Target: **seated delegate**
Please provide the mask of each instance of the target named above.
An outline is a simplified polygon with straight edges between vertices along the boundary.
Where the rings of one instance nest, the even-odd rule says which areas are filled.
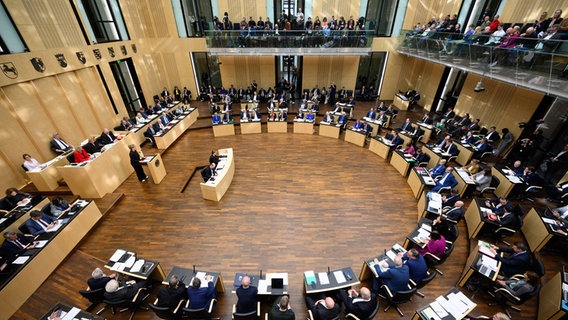
[[[68,212],[71,208],[69,202],[58,196],[54,198],[53,199],[50,204],[50,215],[55,216],[53,217],[58,217],[62,214]]]
[[[209,166],[205,166],[201,171],[202,179],[203,177],[204,182],[206,182],[213,177],[216,173],[215,169],[216,167],[215,163],[210,163],[210,165]]]
[[[50,142],[50,146],[53,151],[59,154],[61,154],[66,152],[72,149],[72,148],[69,144],[64,141],[58,133],[53,133],[53,138]]]
[[[80,145],[76,147],[74,153],[73,152],[74,162],[77,163],[81,163],[87,161],[89,161],[91,157],[90,154],[88,154],[86,150],[81,147]]]
[[[236,293],[238,300],[236,304],[236,313],[246,313],[254,311],[257,309],[258,293],[258,289],[254,286],[250,285],[250,276],[244,276],[241,282],[241,286],[237,287]]]
[[[340,305],[335,303],[334,299],[331,297],[327,297],[322,293],[319,294],[309,295],[306,296],[306,303],[307,307],[312,313],[315,320],[329,320],[336,319],[339,315],[340,311]]]
[[[117,139],[113,133],[107,128],[105,128],[101,134],[98,140],[100,144],[105,145],[113,143],[117,141]]]
[[[31,196],[27,193],[21,192],[14,188],[8,188],[5,192],[5,196],[4,200],[6,207],[7,210],[11,210],[17,206],[21,206],[26,204]]]
[[[289,295],[284,295],[277,299],[268,314],[268,320],[295,320],[295,313],[291,308],[289,302]]]
[[[378,278],[374,278],[373,285],[374,291],[378,291],[381,285],[386,285],[392,294],[398,291],[408,290],[408,283],[410,278],[408,266],[402,262],[402,256],[397,256],[394,260],[394,265],[390,265],[385,261],[379,262],[377,258],[374,259],[375,264],[374,267],[378,275]],[[383,271],[381,269],[387,269]]]
[[[28,171],[30,171],[40,167],[41,164],[35,159],[33,158],[28,154],[23,154],[23,156],[22,156],[24,160],[23,165],[26,169]]]
[[[181,300],[187,299],[187,292],[184,284],[176,275],[172,275],[169,281],[168,286],[164,286],[160,288],[157,294],[158,303],[158,307],[168,307],[172,310],[175,310]]]
[[[142,280],[137,282],[134,280],[127,281],[125,286],[119,286],[118,280],[112,279],[106,283],[105,288],[104,299],[111,302],[119,302],[125,300],[129,301],[133,299],[136,295],[140,288],[146,287],[146,281]]]
[[[216,297],[214,284],[213,283],[213,277],[210,275],[206,275],[205,278],[207,282],[207,287],[201,287],[201,281],[199,278],[195,277],[190,287],[187,288],[187,293],[190,303],[189,307],[192,309],[208,308],[212,299]]]
[[[428,267],[423,256],[415,249],[413,248],[403,254],[401,253],[397,254],[400,255],[402,259],[409,268],[409,276],[411,280],[417,283],[423,280],[427,276]]]
[[[30,211],[30,217],[25,223],[25,225],[28,229],[31,234],[35,236],[46,232],[54,228],[58,223],[55,217],[50,216],[45,214],[38,210]]]
[[[502,264],[499,272],[503,274],[507,277],[511,277],[512,275],[524,273],[530,266],[531,259],[530,255],[527,251],[525,243],[521,242],[515,242],[511,248],[499,247],[491,245],[490,249],[493,254],[495,254],[495,259],[501,262]],[[509,255],[507,256],[501,257],[500,253],[505,253]]]
[[[365,319],[369,317],[376,307],[378,302],[377,301],[375,293],[371,293],[369,289],[365,287],[361,287],[360,292],[358,292],[354,289],[344,290],[339,290],[339,300],[344,304],[346,313],[352,313],[360,319]]]
[[[12,257],[19,254],[25,252],[25,250],[34,248],[34,246],[38,243],[33,241],[33,237],[26,236],[20,233],[16,233],[12,231],[7,231],[3,233],[4,240],[0,248],[0,255],[7,257]]]
[[[92,291],[104,288],[109,281],[116,278],[116,274],[107,275],[103,273],[103,271],[99,268],[95,268],[92,272],[91,277],[87,281],[88,286],[90,291]]]
[[[431,191],[438,191],[443,188],[452,188],[456,187],[458,183],[452,173],[453,172],[453,168],[451,167],[447,167],[441,177],[437,178],[434,179],[434,180],[436,184],[432,189]]]

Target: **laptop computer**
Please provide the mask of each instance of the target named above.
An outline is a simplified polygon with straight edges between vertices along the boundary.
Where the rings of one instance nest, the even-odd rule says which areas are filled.
[[[271,285],[270,292],[273,294],[283,294],[284,290],[284,279],[282,278],[272,278],[271,281]]]

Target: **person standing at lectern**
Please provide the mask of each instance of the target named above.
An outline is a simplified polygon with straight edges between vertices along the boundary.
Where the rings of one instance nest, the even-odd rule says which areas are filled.
[[[141,182],[145,182],[148,178],[145,173],[141,165],[142,161],[139,154],[136,149],[136,145],[132,144],[130,145],[129,146],[130,152],[129,157],[130,155],[130,161],[137,175],[139,181]]]
[[[216,150],[212,150],[211,155],[209,159],[209,163],[215,163],[215,166],[217,166],[219,161],[219,157]]]

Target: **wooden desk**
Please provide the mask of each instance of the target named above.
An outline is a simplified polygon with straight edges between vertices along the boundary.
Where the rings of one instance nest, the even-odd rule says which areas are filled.
[[[351,267],[346,267],[339,269],[315,273],[314,271],[308,271],[304,272],[304,285],[306,294],[327,292],[349,287],[360,284]],[[321,284],[322,277],[327,280],[327,284]],[[311,277],[309,280],[307,273],[311,273]]]
[[[457,320],[462,319],[470,313],[477,305],[462,293],[458,289],[454,287],[444,294],[435,300],[442,308],[446,309],[447,316],[441,318],[435,311],[431,304],[428,305],[417,310],[411,320],[429,320],[438,318],[445,320]],[[454,315],[448,311],[452,309],[452,307],[457,305],[461,306],[465,311],[458,315]]]
[[[430,237],[431,232],[432,228],[432,220],[425,218],[421,218],[418,224],[413,231],[410,232],[406,237],[404,241],[403,246],[408,251],[411,247],[417,246],[423,249],[426,245],[425,240]]]
[[[17,231],[19,226],[29,219],[29,212],[36,210],[41,210],[46,205],[50,202],[48,198],[44,198],[38,197],[37,201],[33,200],[36,198],[32,198],[32,208],[28,210],[23,207],[17,207],[13,209],[4,217],[7,219],[0,223],[0,232],[7,231]],[[36,202],[35,204],[33,202]]]
[[[482,214],[479,206],[484,206],[483,199],[475,198],[470,204],[465,213],[465,220],[467,227],[468,235],[469,239],[475,238],[481,230],[486,222],[486,221],[482,219]]]
[[[232,124],[222,124],[214,125],[212,126],[214,135],[216,137],[235,135],[235,133],[234,124],[230,123]]]
[[[359,277],[359,281],[362,282],[370,278],[375,277],[379,277],[374,268],[374,258],[364,260],[363,262]],[[397,243],[398,244],[393,245],[390,249],[383,254],[377,256],[376,258],[380,261],[386,260],[391,265],[395,256],[400,252],[404,253],[407,251]]]
[[[269,133],[287,133],[287,122],[285,121],[268,121],[267,124],[267,129]]]
[[[101,198],[108,193],[114,192],[118,187],[124,181],[131,175],[134,170],[130,163],[129,150],[125,142],[121,140],[113,145],[101,154],[95,159],[88,162],[81,166],[65,166],[57,168],[73,193],[84,198]]]
[[[461,198],[467,197],[471,195],[475,191],[476,185],[467,171],[466,172],[463,168],[455,167],[454,170],[457,174],[453,174],[459,184],[455,188],[459,193]]]
[[[153,180],[154,184],[159,184],[167,174],[166,170],[161,157],[159,153],[145,158],[143,165],[146,165],[148,169]]]
[[[492,175],[499,179],[499,184],[496,188],[494,192],[494,194],[498,197],[508,197],[509,193],[514,189],[515,183],[511,181],[505,173],[499,168],[493,165],[492,170]]]
[[[436,153],[432,148],[426,145],[424,145],[422,149],[424,153],[428,154],[430,157],[430,159],[428,163],[428,168],[434,168],[439,162],[442,158],[440,154]]]
[[[398,94],[394,96],[393,101],[393,105],[399,109],[400,110],[408,110],[409,105],[409,101],[404,96],[404,99],[399,96]]]
[[[381,140],[376,139],[381,137],[373,137],[370,141],[369,150],[386,160],[388,157],[390,149],[390,147]]]
[[[2,305],[1,319],[6,319],[18,310],[26,301],[42,284],[83,238],[98,221],[103,216],[93,201],[89,201],[86,206],[76,213],[72,215],[67,214],[63,217],[70,217],[69,222],[54,233],[45,233],[38,239],[43,239],[50,238],[48,243],[40,250],[36,253],[10,277],[6,281],[0,291],[0,301]]]
[[[549,224],[544,222],[542,216],[542,212],[540,209],[532,208],[523,219],[523,225],[521,228],[531,252],[537,252],[541,250],[554,235],[557,235],[566,238],[566,237],[552,230]]]
[[[144,280],[151,279],[162,282],[165,278],[165,274],[159,262],[145,259],[137,256],[135,252],[127,252],[126,250],[118,249],[109,260],[106,264],[105,267],[115,272]],[[126,262],[128,257],[133,257],[136,261],[132,267],[123,267],[122,265]],[[144,263],[139,270],[133,269],[136,264],[141,262],[143,259]],[[124,262],[119,262],[121,259],[125,259]]]
[[[260,119],[259,121],[255,121],[241,122],[240,123],[241,134],[255,134],[262,133],[261,124]]]
[[[353,144],[363,147],[365,143],[366,134],[365,133],[356,131],[351,129],[347,129],[345,133],[345,137],[344,140]]]
[[[334,138],[339,138],[340,131],[340,127],[339,125],[335,125],[329,124],[322,122],[320,122],[319,129],[319,135]]]
[[[424,189],[425,185],[435,186],[435,183],[430,175],[426,169],[427,168],[421,168],[413,167],[410,171],[407,181],[416,199],[421,195]]]
[[[454,143],[457,147],[459,151],[459,153],[456,158],[455,161],[459,164],[463,166],[465,166],[470,161],[473,156],[475,150],[469,146],[465,146],[459,141],[454,141]]]
[[[294,129],[293,130],[294,133],[305,134],[313,134],[314,132],[314,128],[313,130],[314,123],[312,122],[308,122],[294,121],[294,126],[293,124]]]
[[[171,128],[165,133],[161,135],[155,135],[154,138],[158,149],[166,149],[178,139],[197,119],[199,115],[199,112],[197,108],[193,108],[193,111],[187,111],[183,113],[171,122],[172,124]]]
[[[476,272],[486,277],[490,280],[494,282],[496,279],[499,272],[501,266],[501,262],[489,257],[478,251],[478,244],[474,241],[470,241],[470,248],[471,246],[470,254],[467,260],[463,271],[458,281],[458,286],[462,287],[466,285],[471,276]],[[491,260],[497,262],[497,266],[495,270],[490,270],[487,275],[480,272],[482,266],[481,261],[482,258]]]
[[[69,153],[60,155],[46,163],[42,164],[42,166],[33,170],[25,172],[27,175],[34,184],[38,191],[51,191],[55,190],[58,186],[58,181],[62,179],[62,177],[60,173],[57,169],[58,166],[64,166],[69,164],[66,157]],[[42,170],[41,167],[45,167]]]
[[[411,163],[407,160],[413,158],[408,158],[404,155],[406,155],[403,151],[399,150],[395,150],[392,155],[390,163],[403,177],[406,177],[411,167]]]
[[[162,285],[168,285],[171,277],[175,275],[188,287],[191,285],[194,277],[198,277],[202,281],[202,285],[207,283],[205,279],[205,275],[210,275],[214,278],[212,280],[214,284],[215,288],[218,293],[224,293],[225,291],[223,280],[220,272],[216,272],[200,270],[197,270],[193,268],[187,268],[176,266],[175,265],[168,274],[162,281]]]
[[[562,274],[558,272],[545,284],[541,288],[539,294],[537,320],[551,320],[564,319],[567,313],[562,306],[562,292],[563,294],[562,285]]]
[[[424,132],[424,133],[422,137],[419,141],[424,142],[422,143],[427,144],[429,141],[434,127],[433,125],[429,125],[421,122],[417,122],[417,123],[421,128]]]
[[[250,285],[258,288],[258,295],[267,296],[277,296],[288,293],[288,273],[268,273],[263,275],[254,275],[248,274],[251,279]],[[280,278],[284,279],[284,286],[283,293],[280,289],[279,292],[272,292],[270,285],[272,278]],[[239,287],[243,277],[247,274],[241,273],[237,273],[235,276],[235,280],[233,283],[232,293],[236,293],[236,289]],[[263,288],[267,288],[264,291]]]
[[[373,128],[371,135],[374,136],[380,134],[379,129],[381,128],[380,123],[378,120],[374,119],[375,120],[365,117],[361,120],[365,123],[366,123],[370,124]],[[391,120],[392,116],[390,115],[386,115],[387,119],[387,121],[383,124],[382,128],[388,128],[390,125]]]
[[[63,313],[60,315],[61,319],[68,319],[63,316],[67,316],[71,314],[77,314],[71,319],[92,320],[103,320],[106,319],[100,316],[91,314],[86,311],[81,309],[77,307],[74,307],[60,303],[59,303],[53,307],[40,318],[42,320],[49,319],[52,313],[56,311],[61,310]]]
[[[412,137],[406,132],[400,132],[399,135],[400,139],[401,137],[403,141],[402,147],[404,148],[408,143],[412,143]]]
[[[220,160],[218,167],[224,166],[222,168],[217,170],[217,176],[214,176],[215,180],[211,182],[211,179],[205,183],[200,183],[202,195],[204,199],[219,202],[230,186],[234,175],[235,169],[233,150],[232,148],[219,150]]]

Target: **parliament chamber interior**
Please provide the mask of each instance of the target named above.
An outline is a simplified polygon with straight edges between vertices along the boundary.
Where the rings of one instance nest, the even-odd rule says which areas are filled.
[[[497,319],[563,319],[568,311],[568,121],[568,16],[568,0],[517,1],[506,0],[0,0],[0,122],[0,182],[6,193],[0,201],[0,227],[4,236],[0,251],[0,319],[294,319],[454,319],[486,317]],[[256,287],[251,309],[243,312],[243,291]]]

